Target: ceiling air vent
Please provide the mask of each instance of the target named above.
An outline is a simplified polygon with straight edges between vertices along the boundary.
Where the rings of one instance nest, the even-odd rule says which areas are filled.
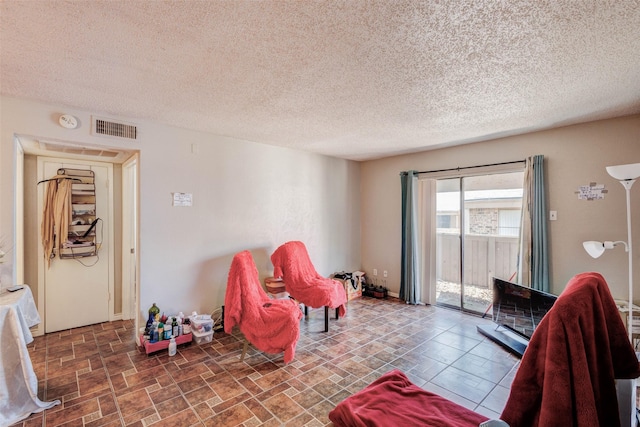
[[[134,125],[121,122],[117,122],[110,119],[101,118],[97,117],[93,117],[93,134],[96,135],[108,136],[131,139],[135,140],[137,137],[137,127]]]
[[[85,147],[69,144],[62,144],[40,140],[38,143],[39,148],[45,151],[50,151],[71,154],[75,154],[83,156],[90,156],[111,158],[115,158],[119,156],[121,152],[97,147],[93,148]]]

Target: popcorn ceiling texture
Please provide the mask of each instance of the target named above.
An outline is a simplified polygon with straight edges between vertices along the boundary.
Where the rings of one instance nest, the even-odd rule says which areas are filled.
[[[640,0],[601,0],[327,1],[69,1],[15,0],[1,2],[0,51],[0,93],[88,110],[95,114],[147,120],[258,142],[301,149],[349,159],[363,160],[486,139],[640,112]]]

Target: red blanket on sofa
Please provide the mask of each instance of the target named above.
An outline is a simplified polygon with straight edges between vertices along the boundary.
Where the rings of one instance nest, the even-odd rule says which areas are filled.
[[[626,330],[604,278],[599,273],[584,273],[575,276],[537,327],[526,350],[511,387],[511,392],[501,418],[512,427],[538,426],[543,427],[557,426],[604,427],[620,425],[614,378],[637,378],[640,374],[640,367],[633,348],[629,341]]]
[[[401,371],[395,369],[383,375],[364,389],[339,403],[329,414],[329,418],[336,427],[368,427],[372,426],[391,427],[420,426],[445,427],[476,427],[487,418],[431,392],[425,390],[413,384]]]
[[[335,280],[320,276],[315,269],[310,259],[305,245],[299,241],[290,241],[277,248],[271,256],[271,260],[274,266],[274,277],[283,279],[287,291],[293,298],[309,307],[316,308],[323,307],[338,308],[338,313],[341,317],[345,315],[347,298],[343,284]]]

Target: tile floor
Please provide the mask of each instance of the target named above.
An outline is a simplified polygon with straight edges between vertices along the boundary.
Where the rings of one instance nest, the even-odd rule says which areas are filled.
[[[329,333],[324,333],[324,310],[311,310],[309,319],[301,322],[301,334],[294,361],[284,366],[282,354],[267,355],[250,347],[243,363],[239,359],[243,344],[240,336],[215,332],[211,344],[178,346],[178,355],[170,358],[166,350],[148,356],[136,346],[132,321],[116,321],[49,334],[36,338],[29,348],[39,382],[39,395],[44,400],[60,399],[63,403],[43,413],[33,415],[15,426],[260,426],[331,426],[327,413],[339,402],[393,368],[400,368],[416,384],[490,417],[497,417],[504,406],[518,359],[477,332],[476,325],[491,321],[451,310],[430,306],[411,306],[394,299],[384,300],[364,298],[349,301],[347,317],[337,320],[331,319]]]

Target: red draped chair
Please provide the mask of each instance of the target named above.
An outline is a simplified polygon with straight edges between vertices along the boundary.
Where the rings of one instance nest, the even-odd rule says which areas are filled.
[[[298,305],[293,300],[281,300],[271,299],[264,290],[260,282],[257,268],[249,251],[243,251],[234,256],[230,268],[225,296],[224,327],[226,333],[231,333],[234,326],[238,325],[246,340],[263,352],[275,354],[284,351],[284,362],[288,363],[294,358],[296,346],[299,338],[301,313]],[[246,342],[240,359],[243,360],[247,347]]]
[[[346,308],[347,296],[343,284],[336,280],[319,275],[311,261],[305,245],[299,241],[290,241],[277,248],[270,257],[274,267],[274,277],[283,279],[286,290],[293,299],[305,305],[305,315],[308,315],[308,307],[316,308],[325,307],[325,332],[328,332],[329,318],[329,308],[336,308],[336,318],[346,315]]]

